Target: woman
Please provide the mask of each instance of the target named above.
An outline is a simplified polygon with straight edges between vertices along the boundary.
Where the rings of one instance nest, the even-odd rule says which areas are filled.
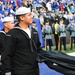
[[[15,27],[8,32],[9,36],[6,37],[8,41],[6,41],[7,45],[5,47],[5,51],[2,55],[2,61],[4,66],[4,70],[6,75],[12,75],[10,74],[15,75],[39,75],[38,61],[37,63],[36,58],[37,49],[40,50],[40,45],[37,33],[35,35],[34,33],[36,30],[30,27],[29,29],[29,24],[33,23],[32,22],[32,17],[30,9],[25,7],[20,7],[19,9],[18,7],[18,11],[17,9],[15,15],[17,16],[19,23],[15,26],[17,27]],[[37,35],[37,39],[35,38]],[[36,46],[37,44],[37,48]]]

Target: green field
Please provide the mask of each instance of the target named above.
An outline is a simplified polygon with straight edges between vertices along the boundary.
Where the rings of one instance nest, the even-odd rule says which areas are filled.
[[[62,46],[62,50],[60,50],[64,53],[68,53],[75,52],[75,48],[73,46],[73,49],[70,49],[70,45],[68,44],[66,45],[67,49],[68,50],[64,50],[63,45]],[[57,52],[53,49],[55,49],[55,46],[52,46],[52,51],[53,51]],[[44,48],[43,47],[43,49],[44,49]]]
[[[64,53],[68,53],[75,52],[75,48],[74,47],[71,49],[70,50],[70,45],[68,44],[66,45],[67,49],[68,50],[64,50],[63,45],[62,46],[62,50],[60,50]],[[55,46],[53,46],[52,49],[53,51],[55,48]]]

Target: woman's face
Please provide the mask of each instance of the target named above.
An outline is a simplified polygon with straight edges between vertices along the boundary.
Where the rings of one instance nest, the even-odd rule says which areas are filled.
[[[63,24],[63,20],[62,21],[61,19],[60,24]]]
[[[49,25],[49,22],[46,22],[46,25]]]
[[[33,23],[32,22],[32,14],[30,13],[26,13],[28,14],[22,15],[21,19],[24,23],[29,24]]]

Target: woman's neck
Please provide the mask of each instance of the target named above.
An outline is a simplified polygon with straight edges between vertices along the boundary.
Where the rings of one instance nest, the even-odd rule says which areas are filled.
[[[19,25],[22,29],[27,29],[29,25],[22,22],[20,22]]]
[[[4,32],[6,33],[10,30],[8,28],[4,28]]]

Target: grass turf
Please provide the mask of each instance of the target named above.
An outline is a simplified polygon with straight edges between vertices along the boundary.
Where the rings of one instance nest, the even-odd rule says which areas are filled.
[[[63,44],[62,46],[62,50],[60,50],[64,53],[68,53],[75,52],[75,48],[74,47],[71,49],[70,50],[70,45],[68,43],[66,46],[67,50],[64,50]],[[53,49],[55,49],[55,46],[52,46],[52,51],[53,51],[57,52]],[[44,48],[43,48],[44,50],[46,49]]]

